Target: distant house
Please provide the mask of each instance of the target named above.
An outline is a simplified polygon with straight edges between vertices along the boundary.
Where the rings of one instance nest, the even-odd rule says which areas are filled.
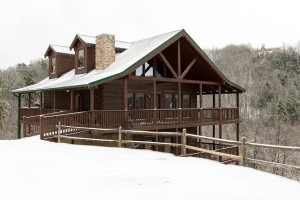
[[[19,95],[19,106],[23,95],[29,95],[29,102],[31,93],[40,93],[40,107],[19,108],[19,135],[23,131],[24,136],[31,135],[33,125],[38,127],[36,133],[40,133],[43,140],[52,136],[49,127],[55,125],[45,121],[49,115],[55,115],[66,123],[84,126],[108,128],[117,128],[121,126],[125,129],[152,130],[168,130],[175,131],[186,127],[190,133],[201,134],[202,126],[212,126],[212,135],[216,137],[215,126],[219,126],[218,137],[222,137],[222,126],[226,124],[237,124],[236,136],[239,141],[239,94],[245,92],[245,89],[230,81],[215,65],[187,33],[183,30],[178,30],[153,37],[133,42],[126,42],[115,40],[115,35],[103,34],[96,36],[76,35],[70,47],[51,45],[50,44],[44,56],[49,58],[49,77],[39,83],[12,91]],[[222,95],[236,94],[235,106],[230,108],[222,108]],[[211,96],[211,106],[203,107],[203,95]],[[29,116],[37,116],[38,121],[31,122]],[[21,128],[24,123],[30,127]]]

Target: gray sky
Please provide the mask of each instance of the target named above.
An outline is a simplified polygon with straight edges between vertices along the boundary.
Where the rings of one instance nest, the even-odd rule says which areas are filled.
[[[91,35],[97,35],[101,33],[115,34],[117,40],[133,41],[175,30],[184,28],[202,48],[224,47],[229,44],[236,44],[249,43],[255,47],[259,47],[264,44],[268,47],[280,46],[284,43],[294,45],[300,40],[300,0],[290,0],[279,1],[259,0],[174,0],[170,1],[162,0],[135,1],[131,0],[100,0],[96,1],[88,0],[53,0],[49,1],[37,0],[0,0],[0,69],[23,62],[28,64],[31,60],[43,57],[49,43],[53,44],[70,45],[76,33]]]

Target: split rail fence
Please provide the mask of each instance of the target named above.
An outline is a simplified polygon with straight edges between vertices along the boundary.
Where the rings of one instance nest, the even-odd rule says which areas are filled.
[[[123,130],[120,125],[119,129],[112,129],[94,128],[80,127],[61,125],[60,121],[57,126],[58,131],[57,138],[59,144],[61,141],[61,139],[82,140],[90,141],[107,142],[116,143],[119,148],[122,147],[122,144],[142,144],[181,147],[181,156],[185,157],[190,155],[187,153],[187,149],[193,150],[202,153],[206,153],[214,155],[221,157],[226,157],[240,162],[242,166],[246,166],[247,163],[254,163],[271,167],[276,167],[296,171],[300,171],[300,167],[286,164],[278,163],[255,159],[250,158],[246,156],[246,152],[248,147],[253,148],[262,148],[267,149],[287,151],[300,152],[300,147],[283,146],[273,145],[254,143],[247,142],[246,138],[242,138],[242,141],[236,141],[217,138],[210,137],[191,134],[187,133],[185,128],[182,132],[157,132],[151,131],[129,130]],[[217,142],[220,144],[235,145],[240,148],[240,155],[235,155],[221,152],[187,145],[187,138],[191,138],[198,139],[200,145],[202,140],[208,140],[213,142]],[[123,140],[122,137],[123,134],[137,134],[159,136],[177,136],[181,137],[181,143],[152,142],[148,141],[143,141]],[[79,137],[66,135],[62,135],[64,129],[87,131],[92,131],[104,133],[113,133],[118,134],[118,140],[108,139],[100,139]]]

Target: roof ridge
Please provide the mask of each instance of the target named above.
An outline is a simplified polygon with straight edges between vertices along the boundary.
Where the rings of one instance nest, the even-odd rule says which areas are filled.
[[[52,44],[48,44],[51,46],[56,46],[70,48],[68,46],[60,45]]]
[[[177,29],[179,30],[172,31],[158,35],[152,36],[144,39],[133,41],[135,42],[139,42],[145,40],[146,40],[160,36],[161,36],[172,33],[176,32],[180,32],[185,30],[183,29]]]

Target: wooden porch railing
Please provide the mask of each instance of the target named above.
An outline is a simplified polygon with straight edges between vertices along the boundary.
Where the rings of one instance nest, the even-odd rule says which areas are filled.
[[[29,117],[32,116],[42,115],[45,114],[58,112],[63,110],[61,109],[41,109],[37,107],[35,108],[36,107],[32,107],[30,108],[20,108],[19,111],[19,119],[22,120],[23,118],[23,116]]]
[[[194,108],[189,108],[187,109],[155,109],[133,110],[102,110],[71,113],[57,113],[59,114],[51,113],[42,115],[39,117],[25,117],[25,123],[22,123],[26,126],[34,125],[38,126],[41,134],[41,139],[52,137],[57,134],[56,126],[59,121],[64,125],[73,126],[103,128],[118,128],[119,126],[126,127],[126,129],[149,130],[167,128],[187,126],[196,126],[200,124],[211,123],[215,124],[224,123],[238,123],[238,108],[221,108],[223,109],[215,108],[204,109]],[[25,136],[30,135],[26,133],[27,129],[25,127]],[[69,130],[70,134],[74,132],[73,130]]]

